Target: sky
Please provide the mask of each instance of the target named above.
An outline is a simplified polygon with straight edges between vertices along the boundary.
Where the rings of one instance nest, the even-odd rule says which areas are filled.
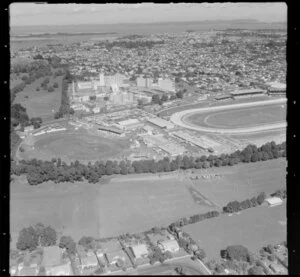
[[[127,23],[150,23],[161,22],[184,21],[220,20],[243,19],[254,19],[266,22],[286,22],[287,18],[287,7],[285,3],[252,3],[193,3],[159,4],[148,3],[132,4],[47,4],[25,3],[12,3],[9,8],[11,26],[61,25],[88,24],[104,24]]]

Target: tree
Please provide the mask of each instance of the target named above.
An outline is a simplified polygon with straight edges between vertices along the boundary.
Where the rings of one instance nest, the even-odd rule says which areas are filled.
[[[50,86],[49,88],[48,86],[48,92],[53,92],[54,90],[54,88]]]
[[[247,248],[241,245],[231,245],[233,246],[228,246],[223,253],[226,259],[230,260],[234,260],[241,261],[239,260],[246,261],[247,261],[249,254],[249,252]]]
[[[38,245],[38,236],[34,228],[32,227],[27,227],[29,228],[24,228],[20,231],[17,243],[16,245],[17,249],[22,250],[27,250],[31,251],[36,249]]]
[[[260,205],[265,201],[266,197],[266,196],[265,192],[263,192],[259,194],[257,198],[257,202],[259,206]]]
[[[176,94],[176,97],[180,99],[184,98],[183,97],[183,92],[182,91],[178,91]]]
[[[251,267],[248,271],[248,275],[264,275],[264,272],[262,267],[258,266],[255,266]]]
[[[161,102],[165,102],[168,101],[169,98],[168,97],[165,93],[161,98]]]
[[[93,248],[93,244],[94,240],[92,237],[87,237],[84,236],[79,240],[78,244],[86,248],[87,249],[91,249]]]
[[[72,238],[73,237],[67,236],[62,236],[59,243],[59,247],[61,248],[65,248],[69,254],[75,254],[76,252],[76,244]]]
[[[55,230],[51,227],[49,226],[45,228],[44,228],[40,236],[41,239],[40,240],[41,245],[45,247],[46,246],[51,246],[56,244],[57,238],[57,234]]]
[[[41,127],[42,122],[42,118],[40,117],[34,117],[30,119],[31,124],[33,125],[34,129],[37,129]]]
[[[258,203],[257,202],[257,198],[256,197],[252,197],[250,201],[251,201],[251,205],[252,207],[256,207]]]
[[[152,98],[151,102],[154,104],[160,104],[160,100],[161,102],[159,95],[156,94],[152,96]]]

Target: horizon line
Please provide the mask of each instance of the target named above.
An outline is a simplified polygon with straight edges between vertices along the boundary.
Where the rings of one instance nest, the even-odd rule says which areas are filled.
[[[91,23],[71,24],[60,24],[56,25],[52,24],[39,25],[41,24],[33,25],[23,25],[25,24],[19,25],[14,25],[10,24],[10,27],[34,27],[38,26],[42,27],[55,26],[72,26],[93,25],[115,25],[122,24],[126,25],[145,24],[153,25],[157,24],[161,24],[182,23],[192,23],[211,22],[226,21],[230,22],[235,21],[254,21],[253,23],[275,24],[287,24],[287,20],[281,21],[274,21],[270,22],[262,21],[255,19],[248,18],[244,19],[240,18],[242,19],[223,19],[217,20],[219,19],[204,20],[200,20],[184,21],[186,20],[178,21],[169,21],[149,22],[128,22],[108,23]]]

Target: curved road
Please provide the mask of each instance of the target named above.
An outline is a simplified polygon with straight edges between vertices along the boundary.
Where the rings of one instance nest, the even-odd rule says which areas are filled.
[[[194,109],[187,110],[176,113],[171,116],[170,120],[178,126],[183,127],[189,129],[200,131],[214,133],[231,134],[235,134],[264,131],[277,129],[284,128],[288,125],[286,122],[275,123],[245,128],[226,129],[218,128],[213,128],[195,125],[194,124],[185,122],[183,118],[188,115],[196,113],[202,113],[213,112],[223,110],[233,109],[246,107],[261,106],[286,103],[287,99],[282,97],[281,99],[277,99],[266,101],[252,102],[248,103],[244,103],[232,105],[228,105],[211,107]]]

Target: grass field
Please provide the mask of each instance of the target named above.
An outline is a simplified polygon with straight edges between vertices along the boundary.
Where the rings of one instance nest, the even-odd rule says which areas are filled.
[[[112,139],[90,134],[84,129],[74,130],[70,130],[37,136],[33,150],[29,150],[20,154],[21,157],[25,159],[35,158],[44,160],[48,160],[54,157],[61,157],[61,159],[67,162],[76,160],[83,161],[90,161],[113,158],[124,150],[128,148],[128,141],[124,139]]]
[[[282,105],[272,105],[266,106],[251,107],[233,110],[218,112],[211,112],[208,114],[201,114],[197,113],[188,115],[183,119],[186,121],[196,125],[208,126],[220,128],[229,128],[250,127],[265,124],[275,123],[284,121],[286,118],[286,107],[282,109]]]
[[[40,117],[45,118],[51,116],[53,117],[55,112],[59,109],[61,102],[62,80],[62,76],[59,76],[54,79],[53,77],[49,77],[50,81],[49,86],[56,82],[58,83],[58,87],[52,92],[44,91],[41,87],[40,91],[36,91],[36,87],[40,86],[40,85],[44,78],[40,78],[31,84],[26,86],[22,92],[17,93],[14,103],[19,103],[26,108],[29,117]]]
[[[141,232],[156,226],[165,226],[182,216],[210,211],[212,207],[204,203],[199,204],[195,203],[190,193],[186,188],[186,184],[176,178],[150,177],[140,178],[136,179],[132,178],[120,178],[107,184],[90,184],[83,182],[73,184],[69,183],[54,184],[53,182],[48,182],[36,187],[30,187],[24,177],[17,177],[11,186],[11,205],[10,214],[11,230],[14,242],[21,228],[40,222],[51,225],[58,230],[71,235],[78,240],[82,235],[91,235],[97,237],[109,237],[127,232]]]
[[[267,244],[275,244],[286,240],[287,231],[286,230],[286,203],[274,207],[262,206],[242,211],[239,215],[226,216],[226,215],[215,218],[194,224],[189,225],[184,227],[183,230],[192,236],[192,238],[200,244],[207,254],[208,259],[216,259],[220,258],[220,251],[230,245],[239,244],[243,245],[253,252],[257,252],[261,247]]]
[[[229,202],[233,200],[241,201],[251,197],[256,196],[261,192],[271,193],[276,191],[278,189],[286,186],[286,168],[287,164],[284,158],[279,159],[247,164],[242,164],[231,167],[212,168],[207,171],[209,173],[219,174],[223,176],[221,179],[207,180],[201,179],[197,180],[193,180],[195,187],[207,198],[221,207],[225,206]],[[204,172],[200,170],[198,175]]]
[[[119,234],[123,232],[138,232],[146,230],[155,226],[164,226],[181,217],[196,213],[204,213],[214,208],[205,203],[197,204],[192,197],[186,186],[186,182],[174,177],[170,178],[149,177],[149,175],[143,179],[137,177],[137,181],[132,178],[118,181],[114,180],[109,184],[99,189],[99,199],[98,206],[100,227],[100,236],[107,236]]]
[[[165,174],[157,175],[151,174],[131,175],[114,177],[110,182],[94,184],[88,184],[87,182],[55,184],[51,181],[37,186],[29,186],[24,176],[15,178],[11,185],[10,214],[10,219],[12,238],[14,242],[21,228],[40,222],[53,226],[56,230],[72,236],[75,240],[79,240],[82,236],[91,236],[103,238],[122,234],[127,232],[132,233],[145,231],[155,226],[165,226],[182,217],[203,213],[217,208],[212,203],[225,204],[234,199],[243,200],[257,194],[262,191],[271,192],[284,186],[284,171],[286,163],[283,159],[252,164],[214,169],[218,174],[229,172],[221,181],[215,180],[209,181],[201,180],[193,182],[175,174],[169,175]],[[251,180],[252,186],[247,185],[247,179]],[[217,228],[222,231],[222,224]],[[204,222],[205,226],[210,220]]]

